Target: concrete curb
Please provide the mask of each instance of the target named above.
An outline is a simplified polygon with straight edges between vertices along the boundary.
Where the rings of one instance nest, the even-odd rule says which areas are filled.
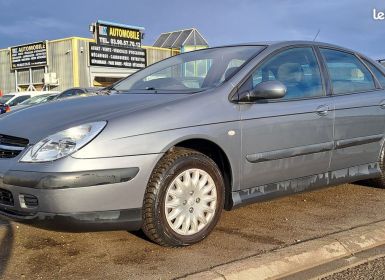
[[[204,280],[215,280],[272,279],[282,277],[320,265],[366,250],[385,244],[385,221],[379,222],[330,235],[317,239],[297,244],[260,255],[218,266],[204,272],[189,275],[181,279],[191,280],[195,279]]]

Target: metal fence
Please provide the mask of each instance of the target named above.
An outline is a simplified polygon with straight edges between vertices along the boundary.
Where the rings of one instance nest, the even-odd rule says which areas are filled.
[[[5,93],[15,91],[15,78],[14,74],[11,70],[11,66],[10,61],[9,52],[6,48],[5,50],[0,50],[0,90],[2,90],[4,94]]]
[[[181,52],[177,49],[169,49],[154,47],[147,46],[143,46],[144,49],[146,49],[147,55],[147,66],[172,56],[179,54]]]

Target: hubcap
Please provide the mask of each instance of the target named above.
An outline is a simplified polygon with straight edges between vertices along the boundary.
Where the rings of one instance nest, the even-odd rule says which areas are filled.
[[[188,169],[177,176],[168,187],[166,194],[165,205],[165,213],[168,224],[175,232],[181,235],[192,235],[197,233],[200,231],[211,222],[215,214],[217,199],[217,192],[215,184],[211,176],[203,170],[199,169]]]

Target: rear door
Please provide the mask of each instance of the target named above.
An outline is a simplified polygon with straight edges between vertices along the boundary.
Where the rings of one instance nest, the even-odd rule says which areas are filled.
[[[355,54],[336,49],[320,48],[320,52],[325,62],[328,73],[330,78],[333,95],[333,102],[335,105],[335,127],[334,134],[335,148],[332,154],[330,171],[334,171],[356,166],[377,162],[380,151],[383,136],[385,127],[385,92],[371,72]]]
[[[301,178],[327,172],[333,146],[333,105],[329,96],[327,96],[318,61],[312,46],[305,46],[286,49],[270,57],[258,67],[245,84],[241,87],[240,91],[249,90],[257,84],[268,80],[278,80],[287,86],[287,94],[283,99],[265,100],[251,104],[240,104],[241,111],[242,139],[242,189],[248,189],[253,188],[249,195],[255,196],[304,190],[316,181],[306,180],[301,184],[293,183],[279,184],[284,181]],[[247,199],[241,193],[241,200]]]

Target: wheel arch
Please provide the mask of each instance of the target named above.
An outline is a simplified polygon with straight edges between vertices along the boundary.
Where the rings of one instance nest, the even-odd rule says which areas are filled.
[[[202,153],[211,158],[217,165],[221,172],[224,179],[225,189],[225,203],[224,210],[230,210],[233,206],[232,196],[233,176],[233,170],[228,156],[222,148],[218,144],[211,140],[204,138],[189,138],[185,139],[181,139],[168,148],[167,150],[170,150],[176,147],[180,147],[192,149]]]

